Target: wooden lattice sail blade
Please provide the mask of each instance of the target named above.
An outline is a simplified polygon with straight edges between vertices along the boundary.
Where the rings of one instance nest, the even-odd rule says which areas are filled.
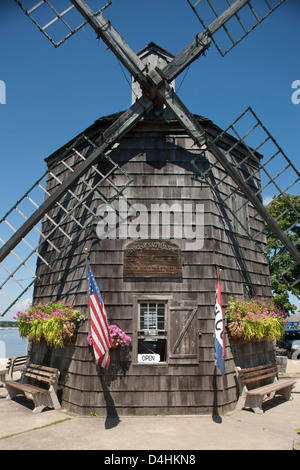
[[[82,134],[65,153],[66,159],[65,163],[67,173],[62,180],[54,172],[56,161],[50,175],[53,179],[53,191],[45,196],[45,200],[40,204],[35,200],[33,204],[34,210],[22,215],[23,223],[16,226],[7,221],[6,215],[1,221],[5,227],[10,226],[10,233],[2,242],[0,249],[0,264],[5,261],[3,277],[0,292],[4,298],[1,315],[3,315],[9,310],[34,282],[34,278],[26,287],[17,282],[17,271],[24,267],[24,261],[30,258],[32,262],[30,270],[34,272],[36,263],[41,261],[45,268],[39,270],[40,274],[44,269],[49,269],[53,261],[62,254],[93,221],[96,216],[96,209],[92,211],[88,202],[93,193],[97,192],[102,202],[109,202],[119,195],[132,180],[124,171],[125,182],[120,188],[116,187],[110,177],[116,168],[123,173],[122,169],[108,158],[110,151],[129,130],[142,118],[146,110],[150,110],[153,106],[151,101],[143,96],[123,113],[93,142]],[[15,260],[15,249],[24,243],[28,245],[26,237],[31,237],[35,231],[41,235],[40,241],[37,245],[29,244],[31,251],[25,255],[21,253],[20,262],[17,267],[10,268],[10,259]],[[52,242],[54,230],[63,234],[63,242],[58,246],[52,246],[50,260],[44,258],[41,254],[44,250],[41,246]],[[109,162],[109,168],[106,174],[99,173],[95,166],[102,159]],[[106,195],[102,193],[102,183],[107,181],[113,190],[113,194]],[[20,201],[23,202],[31,192],[38,189],[42,177]],[[7,293],[5,289],[8,282],[17,287],[17,293],[12,288],[13,294]],[[42,219],[51,225],[45,229],[40,230],[40,223]],[[7,215],[21,212],[17,203]],[[73,152],[71,163],[68,161],[69,151]],[[82,153],[82,147],[90,149]],[[46,193],[45,187],[41,186],[42,192]],[[7,298],[12,302],[7,305]],[[70,200],[76,203],[69,205]]]
[[[237,0],[232,3],[225,0],[222,1],[218,0],[187,0],[202,25],[210,34],[215,45],[222,56],[224,56],[264,20],[282,4],[286,0]]]
[[[289,290],[299,297],[300,291],[300,265],[299,261],[300,209],[300,174],[292,161],[288,158],[275,140],[263,125],[252,109],[248,108],[239,118],[217,137],[212,137],[207,143],[209,149],[214,150],[216,145],[220,147],[222,142],[224,156],[238,175],[243,184],[248,186],[254,198],[264,205],[264,211],[268,213],[264,219],[265,225],[258,229],[253,218],[257,217],[251,208],[253,204],[249,205],[249,201],[245,194],[234,191],[230,197],[223,195],[223,184],[230,184],[230,175],[226,172],[220,175],[218,167],[218,158],[206,171],[202,170],[201,163],[205,158],[205,151],[195,159],[194,163],[202,177],[211,187],[219,197],[229,213],[232,223],[242,235],[247,236],[258,245],[269,260],[271,269],[279,275]],[[229,143],[224,147],[225,140]],[[230,136],[235,137],[231,142]]]
[[[69,0],[43,0],[39,1],[35,0],[14,0],[34,23],[38,28],[50,41],[56,48],[64,42],[82,28],[87,22]],[[89,1],[91,8],[95,8],[93,11],[94,15],[98,14],[109,6],[112,2],[112,0],[105,1],[93,0]]]
[[[21,237],[0,265],[0,293],[1,315],[5,314],[25,293],[35,282],[37,265],[39,275],[52,267],[53,262],[60,258],[73,243],[90,228],[97,216],[98,204],[109,203],[119,196],[132,181],[131,177],[120,167],[111,160],[107,155],[102,161],[90,167],[79,180],[76,185],[71,188],[43,213],[42,219],[27,233]],[[8,243],[12,236],[22,229],[23,224],[37,211],[63,183],[66,178],[75,172],[76,168],[87,160],[89,154],[97,149],[97,145],[84,135],[81,135],[56,163],[51,164],[49,170],[0,221],[1,242],[4,246]],[[114,175],[116,171],[124,176],[122,186],[114,184]]]
[[[276,142],[262,125],[250,108],[249,111],[257,123],[244,134],[244,138],[238,139],[245,149],[247,154],[239,157],[241,161],[237,163],[234,160],[234,150],[237,145],[236,141],[226,152],[223,152],[217,144],[218,139],[209,139],[205,143],[205,131],[181,102],[174,92],[164,85],[159,91],[166,105],[201,149],[207,145],[210,151],[221,165],[225,171],[225,178],[229,175],[244,196],[253,206],[283,245],[290,254],[296,263],[300,265],[300,253],[298,249],[264,206],[261,197],[261,187],[251,188],[249,181],[253,178],[252,174],[244,176],[243,171],[243,164],[250,154],[255,164],[254,174],[260,171],[260,165],[258,156],[256,150],[262,146],[268,136],[276,146]],[[268,134],[263,141],[259,142],[251,148],[245,143],[245,138],[252,134],[253,130],[259,127]],[[289,159],[285,156],[288,168],[295,172],[296,181],[298,181],[299,173]],[[234,124],[237,124],[242,118],[238,118]],[[248,114],[246,112],[240,117],[244,117]],[[235,133],[239,137],[239,133]]]
[[[93,150],[81,164],[77,166],[74,170],[54,192],[44,202],[25,222],[4,245],[0,250],[0,262],[2,262],[10,252],[30,231],[42,218],[74,185],[94,164],[98,162],[101,157],[105,157],[105,152],[109,153],[111,148],[141,119],[146,111],[152,109],[153,103],[142,95],[128,110],[121,114],[111,126],[99,137]]]

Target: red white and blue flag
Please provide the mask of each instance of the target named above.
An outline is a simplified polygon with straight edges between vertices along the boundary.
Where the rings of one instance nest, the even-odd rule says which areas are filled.
[[[98,287],[88,261],[87,262],[88,281],[89,293],[90,315],[90,322],[94,353],[95,357],[95,362],[100,366],[106,369],[108,369],[110,361],[110,356],[109,351],[112,346],[104,303],[103,302],[100,291]]]
[[[223,375],[225,371],[225,340],[224,317],[222,308],[221,293],[220,279],[219,277],[218,282],[216,295],[215,312],[215,362],[219,369]]]

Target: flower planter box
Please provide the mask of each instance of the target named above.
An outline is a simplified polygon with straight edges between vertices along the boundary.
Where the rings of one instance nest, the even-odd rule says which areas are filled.
[[[44,305],[40,303],[32,306],[25,312],[19,312],[16,317],[21,337],[26,337],[31,341],[39,342],[44,341],[50,346],[58,347],[63,347],[65,343],[69,343],[75,341],[77,334],[77,329],[81,321],[84,320],[84,316],[70,305],[59,301],[55,302],[50,302]]]
[[[265,340],[270,341],[278,339],[284,334],[284,321],[285,315],[283,311],[277,308],[274,302],[270,299],[251,298],[247,300],[240,298],[233,299],[231,296],[225,313],[227,320],[227,329],[230,339],[235,340],[243,340],[247,341],[252,340]]]

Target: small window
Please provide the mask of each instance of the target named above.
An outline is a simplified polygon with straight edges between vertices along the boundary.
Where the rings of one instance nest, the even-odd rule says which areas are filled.
[[[166,345],[167,341],[166,322],[166,303],[158,302],[139,302],[139,317],[138,340],[138,356],[141,362],[166,362]]]
[[[234,218],[233,223],[234,232],[240,235],[246,236],[249,229],[249,211],[248,200],[244,197],[236,193],[232,194],[232,209],[234,214],[236,218]]]
[[[198,306],[192,301],[187,300],[181,301],[175,301],[172,294],[138,294],[133,294],[134,331],[132,345],[134,352],[134,361],[139,364],[160,364],[164,365],[169,364],[198,364],[198,335],[199,331],[197,313]]]

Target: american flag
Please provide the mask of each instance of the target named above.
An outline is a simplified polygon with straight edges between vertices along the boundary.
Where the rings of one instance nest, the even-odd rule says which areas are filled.
[[[110,356],[109,351],[112,345],[105,308],[101,295],[88,261],[87,262],[88,281],[89,293],[90,315],[91,335],[92,333],[93,346],[95,358],[95,362],[100,366],[106,369],[108,369],[110,361]]]

